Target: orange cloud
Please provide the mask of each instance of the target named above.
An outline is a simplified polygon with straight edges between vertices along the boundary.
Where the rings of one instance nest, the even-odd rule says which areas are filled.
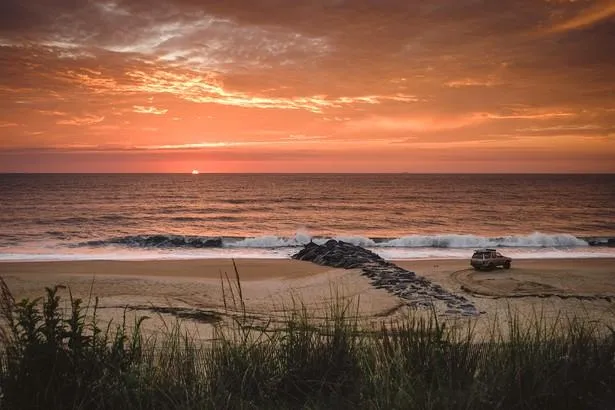
[[[488,121],[499,120],[544,120],[575,116],[577,114],[570,112],[527,109],[525,110],[515,110],[509,113],[476,112],[463,115],[451,116],[427,116],[393,117],[374,116],[356,120],[347,121],[344,126],[347,130],[354,131],[371,131],[376,130],[394,132],[431,132],[455,130],[482,124]]]
[[[490,87],[501,84],[494,79],[490,78],[485,79],[471,78],[463,78],[465,79],[453,80],[449,81],[445,83],[445,85],[452,88],[471,87]]]
[[[239,145],[246,145],[246,143],[230,142],[201,142],[199,143],[176,144],[162,145],[138,146],[137,149],[152,150],[176,150],[193,149],[214,148],[218,148],[234,146]]]
[[[116,79],[94,75],[90,72],[81,73],[69,72],[69,78],[90,89],[96,93],[119,94],[134,93],[157,94],[172,94],[184,100],[196,103],[208,103],[249,108],[292,110],[304,110],[314,113],[322,113],[324,109],[341,108],[345,106],[366,104],[371,105],[377,105],[385,101],[406,102],[404,103],[420,101],[416,96],[400,93],[396,93],[389,95],[344,96],[331,98],[326,95],[318,95],[289,97],[261,96],[243,92],[226,89],[222,80],[218,75],[210,72],[178,71],[156,69],[150,72],[139,70],[126,72],[126,76],[132,80],[127,84],[119,84]],[[159,114],[149,107],[135,106],[135,112],[154,114]]]
[[[551,27],[546,31],[553,33],[562,32],[579,29],[590,26],[596,23],[610,18],[615,16],[615,1],[603,1],[598,3],[593,6],[586,9],[576,16]]]
[[[65,112],[50,110],[38,110],[38,112],[44,115],[53,116],[68,116],[69,114]]]
[[[348,97],[329,98],[325,95],[301,96],[288,98],[276,97],[266,97],[225,89],[223,82],[214,74],[201,74],[192,72],[182,73],[177,73],[161,70],[157,70],[152,73],[140,71],[127,73],[137,83],[131,87],[134,91],[149,93],[169,93],[191,102],[200,103],[211,103],[249,108],[293,110],[305,110],[315,113],[322,113],[325,108],[340,108],[345,105],[360,104],[378,104],[386,100],[412,102],[416,101],[415,97],[409,95],[399,94],[388,96],[380,96],[376,95]]]
[[[472,114],[464,116],[447,117],[427,117],[371,117],[345,122],[345,128],[351,131],[367,131],[372,130],[395,131],[403,131],[426,132],[449,130],[453,130],[479,124],[485,121],[488,118],[480,114]]]
[[[615,54],[604,51],[612,48],[612,30],[607,23],[614,15],[615,0],[541,0],[484,2],[441,0],[416,5],[416,12],[409,12],[407,0],[366,1],[310,0],[277,1],[267,0],[168,0],[162,5],[153,0],[85,2],[29,0],[2,0],[0,19],[0,154],[17,148],[29,150],[11,167],[0,157],[0,170],[27,169],[162,171],[199,168],[210,161],[232,163],[235,171],[321,169],[313,164],[328,162],[338,171],[381,171],[393,168],[407,171],[408,158],[424,160],[425,167],[412,170],[454,169],[450,161],[465,162],[463,171],[492,168],[479,162],[495,158],[505,169],[507,161],[515,161],[523,171],[544,169],[521,166],[529,158],[548,160],[549,156],[585,165],[564,171],[613,169],[613,147],[602,140],[613,139],[615,124],[613,101]],[[48,168],[38,161],[46,150],[61,147],[75,156],[55,156],[57,164]],[[125,160],[120,167],[114,149]],[[547,33],[568,33],[555,39]],[[527,36],[542,26],[541,35]]]
[[[93,125],[102,122],[105,118],[104,116],[90,115],[79,117],[74,117],[69,119],[57,121],[56,124],[61,125],[80,126],[89,125]]]
[[[163,109],[152,106],[146,106],[134,105],[132,110],[136,113],[146,114],[163,115],[167,113],[169,109]]]
[[[504,114],[492,113],[486,113],[482,114],[485,118],[492,119],[529,119],[542,120],[549,119],[575,116],[577,114],[570,112],[563,112],[559,111],[551,112],[542,112],[522,111],[517,113]]]

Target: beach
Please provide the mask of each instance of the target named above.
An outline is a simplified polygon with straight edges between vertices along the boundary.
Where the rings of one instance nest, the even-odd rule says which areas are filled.
[[[238,279],[231,259],[201,259],[196,260],[124,261],[81,261],[0,263],[0,272],[16,299],[42,297],[45,288],[60,284],[69,287],[73,295],[91,303],[98,297],[99,318],[104,321],[119,320],[126,307],[130,313],[152,317],[145,327],[154,331],[177,318],[198,330],[201,337],[211,337],[211,324],[245,312],[264,322],[283,318],[295,309],[304,307],[316,317],[326,314],[335,301],[348,301],[365,323],[374,325],[415,311],[407,307],[402,300],[383,289],[378,289],[357,269],[335,269],[307,262],[288,259],[235,259]],[[462,295],[474,304],[481,313],[478,320],[486,323],[503,318],[512,310],[528,318],[537,314],[551,317],[577,316],[592,321],[612,321],[615,297],[615,259],[605,258],[585,259],[537,259],[515,260],[510,270],[498,269],[491,272],[478,272],[470,268],[467,260],[417,260],[395,261],[397,265],[417,274],[453,293]],[[461,318],[438,312],[445,319],[458,323]],[[61,294],[68,296],[66,288]]]

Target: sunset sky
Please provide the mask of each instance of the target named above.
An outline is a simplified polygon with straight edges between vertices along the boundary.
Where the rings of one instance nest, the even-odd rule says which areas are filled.
[[[195,169],[206,172],[615,172],[615,1],[563,0],[141,0],[1,0],[0,5],[0,172],[189,172]]]

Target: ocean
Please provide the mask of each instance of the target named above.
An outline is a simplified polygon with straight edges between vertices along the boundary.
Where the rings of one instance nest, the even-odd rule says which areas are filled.
[[[0,174],[0,261],[110,259],[115,260],[170,259],[231,257],[240,258],[286,258],[310,240],[323,242],[332,237],[366,247],[389,259],[452,258],[469,258],[474,248],[497,247],[510,256],[521,258],[544,257],[615,257],[615,175],[530,175],[297,174]]]

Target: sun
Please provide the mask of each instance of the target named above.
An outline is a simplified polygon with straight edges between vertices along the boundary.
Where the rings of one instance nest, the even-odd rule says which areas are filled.
[[[199,170],[195,169],[192,170],[192,175],[198,175],[200,173]]]

